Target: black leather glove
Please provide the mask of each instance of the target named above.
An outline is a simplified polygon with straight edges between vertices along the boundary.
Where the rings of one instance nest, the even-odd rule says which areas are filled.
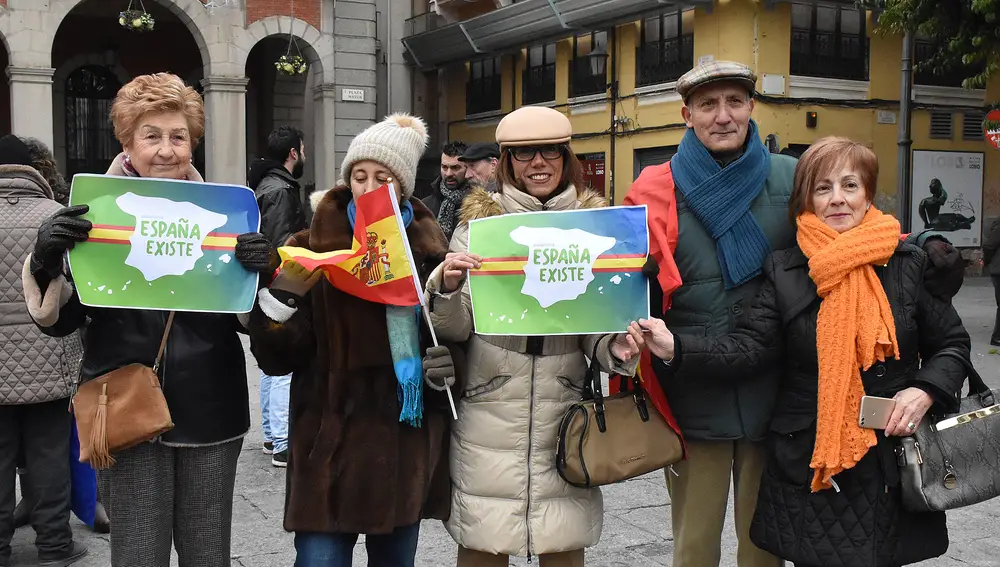
[[[242,266],[249,271],[271,276],[281,263],[278,255],[264,234],[258,232],[241,234],[237,238],[237,243],[235,249],[235,256]]]
[[[435,346],[427,349],[426,354],[423,360],[424,377],[424,381],[427,386],[433,390],[438,391],[444,391],[454,385],[456,380],[454,363],[449,349],[444,346]]]
[[[938,236],[930,236],[923,244],[923,249],[928,256],[928,263],[924,272],[925,285],[928,291],[933,295],[949,301],[958,293],[964,281],[964,275],[966,264],[959,251],[945,238]]]
[[[79,217],[87,213],[90,208],[86,205],[77,205],[61,209],[41,224],[38,229],[36,242],[31,259],[30,272],[36,276],[43,274],[47,275],[50,280],[59,276],[62,271],[63,261],[63,254],[77,243],[87,241],[93,223]]]
[[[645,263],[642,269],[642,274],[649,279],[654,279],[658,276],[660,271],[657,263],[654,258],[650,255],[648,255]]]

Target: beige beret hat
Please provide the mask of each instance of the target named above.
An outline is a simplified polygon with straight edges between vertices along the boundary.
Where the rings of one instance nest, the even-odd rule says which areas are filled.
[[[501,148],[519,146],[530,146],[568,143],[572,136],[572,129],[570,121],[564,114],[552,108],[536,106],[524,106],[506,115],[500,122],[496,130],[496,140]]]

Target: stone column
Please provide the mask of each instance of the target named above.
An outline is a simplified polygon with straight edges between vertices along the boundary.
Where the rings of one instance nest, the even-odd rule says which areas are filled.
[[[315,160],[316,189],[328,189],[333,187],[338,183],[340,172],[340,164],[336,154],[335,133],[336,117],[336,105],[337,89],[335,85],[327,83],[318,85],[313,89],[314,97],[314,117],[316,121],[316,126],[314,132],[314,148],[311,159]]]
[[[56,69],[43,67],[19,67],[9,66],[6,72],[10,82],[12,132],[18,136],[35,138],[46,144],[50,149],[54,149],[53,102],[53,75]]]
[[[206,134],[204,142],[206,146],[206,181],[244,185],[246,181],[246,89],[248,82],[247,77],[219,76],[205,77],[201,82],[204,88],[206,123]]]

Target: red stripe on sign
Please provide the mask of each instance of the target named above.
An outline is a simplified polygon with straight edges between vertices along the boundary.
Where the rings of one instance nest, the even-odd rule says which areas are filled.
[[[223,246],[207,245],[203,245],[202,248],[203,250],[224,251],[234,251],[236,246]]]
[[[512,262],[519,261],[528,262],[528,256],[511,256],[509,257],[495,257],[483,258],[482,262]],[[598,259],[628,259],[645,258],[646,254],[603,254],[598,257]]]
[[[126,244],[130,244],[130,240],[103,239],[105,238],[89,238],[86,242],[91,243],[101,243],[122,245]]]

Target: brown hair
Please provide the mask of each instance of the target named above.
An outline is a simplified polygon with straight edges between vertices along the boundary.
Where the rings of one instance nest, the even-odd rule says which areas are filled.
[[[64,177],[58,170],[55,160],[48,146],[36,138],[26,137],[20,137],[22,141],[28,149],[31,160],[31,166],[41,174],[52,190],[56,201],[63,205],[68,204],[69,188]]]
[[[568,144],[559,144],[563,157],[563,167],[560,182],[553,194],[553,196],[565,190],[571,183],[579,194],[587,188],[583,167],[579,160],[571,150]],[[525,189],[524,185],[514,175],[512,162],[511,147],[505,147],[502,151],[496,173],[501,192],[505,185],[509,185],[524,193]]]
[[[187,120],[193,150],[204,133],[205,121],[203,99],[197,91],[183,82],[178,76],[168,73],[158,73],[149,75],[142,75],[135,78],[120,89],[112,105],[110,116],[116,138],[124,147],[132,142],[139,120],[149,112],[182,112]]]
[[[871,149],[860,143],[844,137],[828,136],[814,142],[801,157],[796,166],[794,173],[793,189],[789,202],[789,216],[793,223],[800,214],[812,210],[811,198],[818,182],[827,177],[839,167],[848,166],[855,169],[869,201],[873,201],[876,193],[879,169],[877,156]]]

